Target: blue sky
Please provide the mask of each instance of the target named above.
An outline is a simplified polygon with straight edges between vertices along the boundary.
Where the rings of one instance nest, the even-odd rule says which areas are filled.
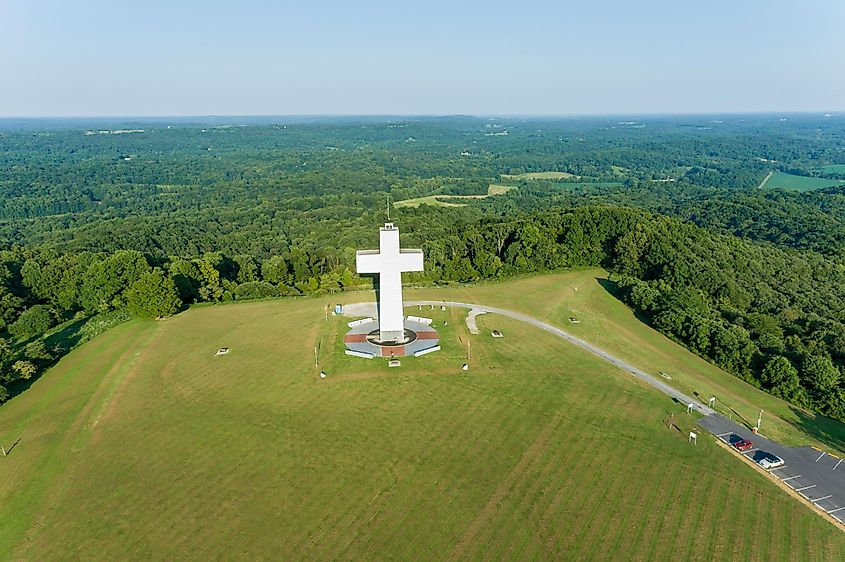
[[[0,0],[0,116],[85,116],[343,114],[523,114],[550,115],[715,112],[845,111],[845,0],[656,0],[518,1],[332,2],[147,0],[136,2],[25,0]]]

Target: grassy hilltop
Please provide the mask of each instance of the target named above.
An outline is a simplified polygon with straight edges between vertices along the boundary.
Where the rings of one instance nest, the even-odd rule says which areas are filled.
[[[492,314],[479,317],[481,335],[468,335],[462,310],[428,310],[442,336],[443,351],[420,359],[407,358],[400,369],[343,356],[340,345],[345,319],[323,315],[331,298],[197,307],[163,322],[133,321],[108,331],[66,357],[26,392],[0,408],[0,440],[7,444],[23,438],[8,457],[0,459],[0,558],[37,560],[85,558],[127,559],[553,559],[680,559],[829,560],[845,558],[845,534],[705,438],[690,446],[685,433],[695,421],[665,397],[609,365],[545,332]],[[516,280],[498,285],[408,291],[406,298],[458,299],[520,310],[563,327],[647,370],[667,370],[684,390],[716,394],[746,418],[765,408],[764,427],[771,437],[842,446],[842,425],[810,417],[714,368],[643,325],[595,280],[604,273],[590,270]],[[370,300],[371,293],[343,294],[338,302]],[[461,372],[467,338],[472,342],[469,372]],[[319,379],[314,363],[315,344],[328,379]],[[666,427],[667,416],[672,412],[684,433]],[[231,347],[230,355],[214,357],[220,346]],[[492,328],[504,332],[503,340],[489,337]]]

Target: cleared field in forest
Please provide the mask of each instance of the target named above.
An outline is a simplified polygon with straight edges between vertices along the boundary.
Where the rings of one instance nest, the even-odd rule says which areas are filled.
[[[826,165],[818,169],[823,173],[834,174],[845,174],[845,164],[834,164],[830,165]]]
[[[400,368],[343,355],[340,344],[348,318],[325,316],[326,305],[372,299],[370,292],[339,295],[330,299],[274,300],[233,305],[197,307],[164,322],[134,321],[115,328],[71,353],[23,394],[0,408],[0,440],[23,439],[10,455],[0,460],[0,558],[31,559],[374,559],[553,559],[604,560],[620,556],[642,559],[835,560],[845,556],[845,535],[702,434],[696,447],[685,440],[694,419],[660,393],[587,353],[528,325],[493,315],[479,316],[480,335],[470,337],[463,322],[466,310],[407,310],[434,319],[444,350],[422,358],[404,358]],[[682,366],[727,388],[731,385],[690,359],[684,350],[640,324],[597,283],[598,269],[529,278],[497,285],[409,291],[406,298],[461,299],[525,311],[642,362],[660,362],[682,381]],[[315,345],[327,379],[319,379],[314,363]],[[470,340],[470,370],[461,371]],[[666,428],[670,412],[682,431]],[[227,356],[214,356],[222,345],[232,349]],[[504,339],[489,337],[492,329],[503,331]],[[752,403],[757,396],[734,390]],[[564,323],[576,314],[581,324]]]
[[[537,172],[517,174],[513,175],[503,174],[501,175],[502,179],[511,180],[527,180],[550,179],[554,180],[559,179],[578,179],[580,176],[566,172],[552,171],[546,172]]]
[[[417,207],[422,204],[449,207],[463,207],[466,203],[459,202],[474,199],[483,199],[491,196],[502,195],[513,189],[517,189],[517,186],[511,186],[491,184],[488,188],[488,194],[470,195],[433,195],[394,202],[393,206],[398,208],[405,207]]]
[[[765,189],[782,189],[800,191],[811,191],[839,185],[845,183],[845,181],[839,180],[801,176],[775,171],[765,185]]]

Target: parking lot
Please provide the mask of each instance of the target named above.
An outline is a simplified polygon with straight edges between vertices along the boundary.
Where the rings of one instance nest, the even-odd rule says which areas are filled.
[[[766,471],[808,500],[817,508],[841,523],[845,523],[845,462],[838,457],[811,447],[790,448],[769,440],[717,414],[711,414],[701,419],[698,424],[730,446],[742,439],[753,442],[753,447],[743,452],[734,451],[756,462],[768,453],[776,455],[785,461],[785,465]]]

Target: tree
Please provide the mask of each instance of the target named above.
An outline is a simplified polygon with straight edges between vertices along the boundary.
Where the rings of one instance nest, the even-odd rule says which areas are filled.
[[[23,379],[28,380],[38,371],[35,365],[29,361],[23,360],[17,360],[12,366],[12,370],[16,372]]]
[[[180,299],[184,302],[194,302],[200,298],[199,288],[202,286],[203,277],[199,267],[194,262],[178,257],[172,257],[167,267],[168,271],[174,282],[180,295]]]
[[[775,356],[766,363],[761,375],[761,379],[764,385],[771,389],[772,393],[788,400],[794,401],[799,398],[801,389],[798,371],[786,357],[782,356]]]
[[[24,302],[22,298],[7,291],[0,287],[0,332],[7,328],[7,326],[13,323],[19,312],[24,306]]]
[[[475,265],[479,275],[484,278],[492,278],[497,276],[500,274],[503,264],[500,258],[494,254],[483,251],[479,251],[474,260]]]
[[[124,293],[132,284],[150,271],[150,267],[145,258],[140,252],[132,251],[119,251],[100,261],[96,262],[91,266],[86,274],[81,293],[82,303],[86,310],[93,311],[104,311],[120,307],[125,304]]]
[[[802,365],[802,377],[809,387],[821,394],[826,394],[832,391],[838,386],[841,374],[837,367],[833,364],[830,358],[826,356],[814,355],[809,355],[804,358]]]
[[[217,301],[222,298],[224,291],[220,283],[220,272],[215,268],[213,263],[205,258],[194,260],[200,272],[201,286],[199,289],[199,294],[202,299],[206,301]]]
[[[156,269],[144,275],[132,284],[126,293],[127,307],[132,313],[142,317],[155,318],[170,316],[177,312],[182,303],[173,280],[159,269]]]
[[[270,283],[266,282],[253,281],[240,284],[235,288],[234,292],[235,298],[240,300],[257,299],[275,296],[278,294],[276,287]]]
[[[273,256],[261,263],[261,274],[264,281],[275,284],[284,284],[286,285],[290,283],[290,277],[288,271],[288,265],[282,256]]]
[[[236,255],[233,259],[237,269],[236,281],[239,283],[253,282],[258,281],[258,277],[259,267],[255,259],[250,255]]]
[[[3,338],[0,338],[0,366],[7,360],[11,358],[12,354],[12,347],[9,341]]]
[[[44,360],[48,361],[53,359],[53,355],[47,349],[43,340],[39,339],[27,345],[24,353],[27,358],[35,360]]]
[[[39,335],[43,334],[55,325],[55,317],[53,312],[48,305],[36,305],[26,310],[9,328],[9,332],[19,340],[26,340]]]

